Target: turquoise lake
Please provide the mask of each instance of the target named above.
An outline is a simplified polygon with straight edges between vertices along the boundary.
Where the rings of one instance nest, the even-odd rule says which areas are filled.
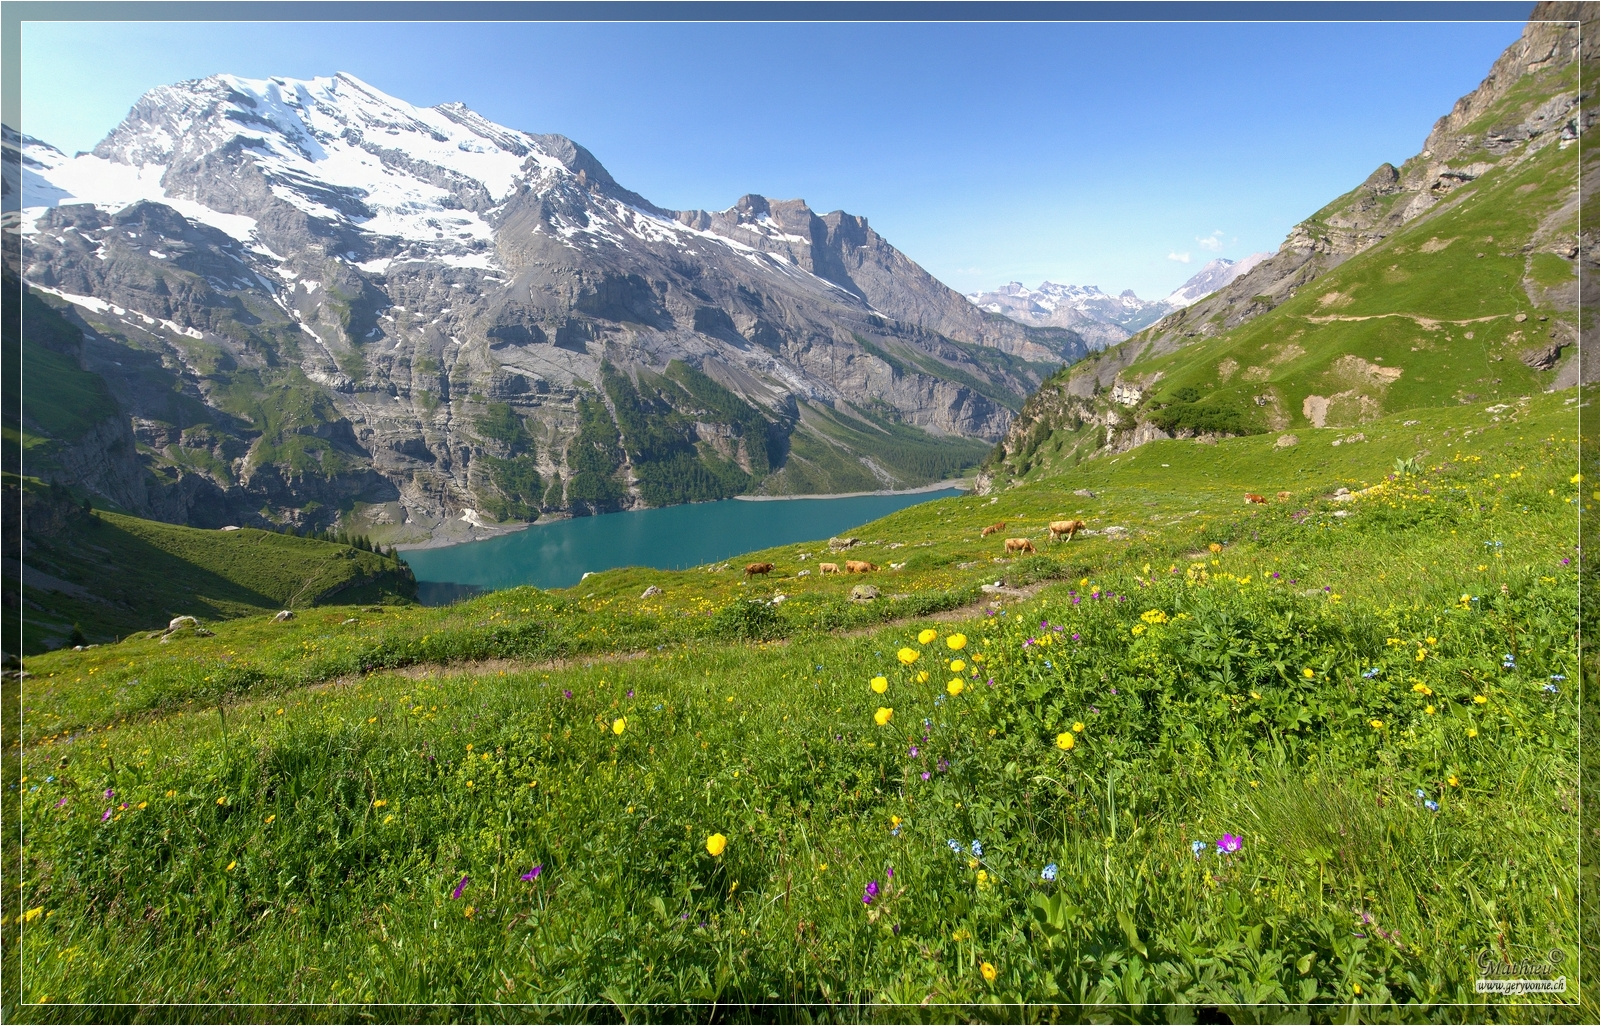
[[[426,605],[444,604],[480,591],[528,585],[546,589],[576,585],[584,573],[625,566],[682,569],[777,545],[824,539],[912,505],[965,493],[957,489],[908,494],[763,501],[727,500],[570,519],[535,525],[514,534],[442,548],[411,550],[402,554],[420,582],[419,596]]]

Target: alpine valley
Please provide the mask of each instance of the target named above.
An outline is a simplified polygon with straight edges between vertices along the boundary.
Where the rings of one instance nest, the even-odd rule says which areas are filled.
[[[151,90],[92,152],[69,157],[43,142],[7,131],[8,169],[20,167],[21,275],[29,288],[21,339],[31,408],[48,406],[46,368],[62,362],[91,401],[66,418],[20,417],[27,475],[71,484],[135,515],[203,527],[245,525],[348,530],[389,544],[458,541],[548,513],[588,513],[755,493],[773,495],[901,488],[934,482],[979,462],[1044,376],[1088,351],[1074,330],[1026,325],[977,308],[895,249],[860,217],[747,194],[726,211],[665,211],[617,183],[589,151],[564,137],[509,130],[456,103],[420,109],[342,74],[306,81],[218,76]]]

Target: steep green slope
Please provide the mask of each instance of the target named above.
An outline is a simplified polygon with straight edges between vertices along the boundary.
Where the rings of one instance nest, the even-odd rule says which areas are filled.
[[[4,485],[6,512],[5,607],[22,611],[20,644],[14,617],[6,616],[6,652],[35,652],[67,643],[76,625],[87,643],[102,643],[143,630],[163,628],[174,615],[193,615],[206,622],[288,608],[295,609],[328,603],[409,602],[415,597],[415,579],[399,560],[347,545],[256,530],[205,531],[86,508],[63,489],[7,474]]]
[[[1598,97],[1579,69],[1594,66],[1594,5],[1543,5],[1521,39],[1498,60],[1483,84],[1436,124],[1423,151],[1397,168],[1387,165],[1295,227],[1277,254],[1224,289],[1046,380],[986,463],[985,479],[1007,480],[1096,454],[1115,453],[1160,437],[1201,438],[1329,427],[1354,428],[1388,414],[1437,406],[1503,402],[1538,391],[1595,380],[1594,345],[1577,346],[1581,333],[1593,337],[1594,287],[1593,230],[1579,223],[1580,198],[1595,194],[1598,160],[1592,124]],[[1590,18],[1586,37],[1561,18]]]
[[[1447,208],[1411,224],[1306,285],[1286,303],[1209,342],[1159,357],[1137,360],[1124,372],[1126,378],[1154,382],[1155,403],[1173,403],[1184,388],[1200,391],[1201,398],[1170,417],[1157,418],[1168,430],[1199,427],[1193,418],[1209,409],[1233,411],[1244,431],[1280,430],[1300,426],[1351,426],[1384,414],[1424,406],[1497,400],[1544,388],[1553,379],[1555,360],[1547,357],[1557,308],[1533,302],[1522,282],[1531,237],[1571,191],[1573,182],[1561,173],[1572,162],[1571,154],[1549,146],[1518,167],[1491,171]]]

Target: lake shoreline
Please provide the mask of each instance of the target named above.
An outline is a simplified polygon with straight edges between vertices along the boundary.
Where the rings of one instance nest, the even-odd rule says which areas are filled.
[[[911,495],[952,489],[964,492],[971,491],[969,479],[957,478],[938,482],[910,489],[892,489],[843,493],[800,494],[794,495],[738,495],[731,497],[737,501],[763,502],[772,501],[842,499],[849,498],[880,496],[894,496]]]
[[[529,523],[488,524],[457,518],[442,524],[427,541],[396,544],[394,548],[400,552],[442,549],[502,537],[532,528],[580,518],[554,516]],[[870,497],[915,495],[946,490],[971,491],[969,478],[957,478],[908,489],[789,495],[738,495],[730,498],[737,501],[758,502],[804,500],[825,500]],[[684,503],[674,505],[697,505],[701,503]],[[604,517],[614,514],[597,514]]]
[[[816,543],[914,505],[967,494],[954,488],[850,497],[838,496],[759,504],[722,500],[557,520],[480,541],[403,552],[418,581],[491,590],[526,585],[547,589],[571,587],[587,573],[626,567],[678,570],[715,564],[742,553],[753,553],[799,543]],[[435,588],[447,602],[462,589]]]

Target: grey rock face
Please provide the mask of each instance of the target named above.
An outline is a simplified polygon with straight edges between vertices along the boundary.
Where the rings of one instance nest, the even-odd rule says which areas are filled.
[[[1086,350],[1078,334],[989,316],[930,276],[856,216],[748,195],[725,211],[666,211],[620,186],[591,153],[566,138],[507,130],[456,104],[418,109],[345,75],[309,81],[222,76],[153,89],[91,154],[70,158],[35,140],[8,139],[23,155],[23,276],[86,331],[86,357],[118,398],[141,449],[139,473],[166,481],[135,509],[167,519],[211,524],[263,521],[342,525],[395,542],[426,541],[436,525],[469,514],[486,521],[760,491],[852,490],[924,483],[907,451],[970,453],[1000,437],[1040,375],[1033,364],[1071,361]],[[587,478],[572,454],[597,444],[604,457]],[[678,494],[661,483],[689,481],[697,491]]]

